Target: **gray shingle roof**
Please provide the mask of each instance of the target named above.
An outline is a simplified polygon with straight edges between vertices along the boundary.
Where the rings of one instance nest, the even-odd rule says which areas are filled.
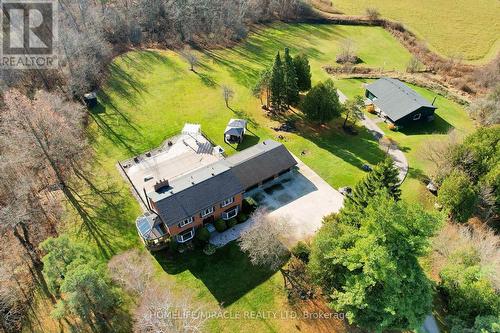
[[[266,140],[239,153],[229,157],[222,162],[229,166],[238,178],[245,189],[254,185],[272,176],[297,164],[296,161],[284,145],[273,140]]]
[[[436,109],[432,104],[412,89],[410,88],[400,81],[392,78],[381,78],[366,86],[367,90],[377,97],[377,98],[372,101],[378,107],[393,121],[396,121],[410,114],[421,107]]]
[[[174,225],[184,219],[194,215],[200,211],[244,191],[248,187],[252,186],[297,164],[296,160],[282,144],[272,140],[266,140],[239,153],[171,180],[168,187],[161,188],[158,192],[148,192],[148,197],[156,203],[157,210],[165,223],[170,226]]]
[[[172,226],[184,219],[193,216],[203,209],[211,207],[217,203],[229,198],[239,193],[243,192],[244,188],[230,168],[218,162],[212,164],[171,180],[168,187],[161,189],[160,193],[156,192],[152,192],[147,195],[156,203],[157,210],[163,220],[168,226]]]

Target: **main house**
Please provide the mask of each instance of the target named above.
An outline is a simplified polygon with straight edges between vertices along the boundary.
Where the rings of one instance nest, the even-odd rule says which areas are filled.
[[[366,86],[366,91],[365,95],[375,106],[378,110],[380,115],[396,125],[407,125],[413,122],[420,121],[430,121],[434,119],[434,113],[437,108],[423,97],[400,81],[392,78],[381,78]]]
[[[241,152],[174,178],[156,181],[152,191],[145,193],[147,209],[146,213],[137,219],[136,223],[140,235],[147,247],[151,250],[157,250],[162,248],[170,237],[174,237],[178,243],[185,243],[194,238],[196,229],[221,218],[225,220],[236,217],[240,210],[245,193],[291,170],[297,163],[295,159],[282,144],[272,140],[266,140]]]

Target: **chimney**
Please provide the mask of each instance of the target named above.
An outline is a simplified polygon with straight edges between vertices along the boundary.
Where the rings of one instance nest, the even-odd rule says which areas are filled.
[[[432,102],[432,104],[433,106],[437,98],[437,96],[435,96]]]
[[[167,179],[162,179],[158,181],[157,181],[154,186],[154,190],[157,192],[161,189],[169,186],[169,183]]]

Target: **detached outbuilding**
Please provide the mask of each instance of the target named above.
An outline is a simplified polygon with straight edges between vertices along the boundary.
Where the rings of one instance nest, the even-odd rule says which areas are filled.
[[[83,99],[85,103],[88,108],[92,108],[98,105],[97,95],[96,92],[91,92],[89,93],[84,94]]]
[[[242,119],[231,119],[228,124],[224,132],[224,141],[229,144],[240,143],[242,143],[244,138],[245,132],[246,134],[247,121]]]
[[[366,86],[366,91],[365,96],[373,103],[380,115],[396,125],[400,126],[409,125],[410,123],[433,120],[436,107],[430,102],[399,80],[390,78],[381,78]]]

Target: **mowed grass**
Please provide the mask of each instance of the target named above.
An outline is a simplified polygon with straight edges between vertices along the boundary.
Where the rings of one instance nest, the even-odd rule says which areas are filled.
[[[396,131],[389,130],[385,122],[377,123],[387,136],[395,140],[404,152],[408,160],[410,168],[407,178],[402,186],[403,198],[411,202],[419,202],[429,208],[433,206],[435,199],[426,189],[423,181],[429,174],[433,167],[432,163],[425,160],[423,149],[424,146],[436,140],[445,140],[450,131],[454,130],[460,138],[470,133],[474,130],[474,124],[462,106],[454,102],[427,89],[413,85],[408,85],[428,100],[431,101],[437,96],[435,104],[438,108],[436,112],[436,118],[430,123],[422,123]],[[356,95],[365,93],[362,85],[373,81],[374,80],[356,79],[343,79],[336,81],[338,88],[350,98]]]
[[[299,133],[276,132],[271,128],[278,125],[280,121],[269,119],[261,109],[260,101],[250,93],[259,72],[271,63],[277,51],[289,47],[292,53],[305,52],[310,56],[314,82],[328,78],[321,66],[334,63],[343,39],[349,38],[355,41],[361,57],[366,65],[402,69],[410,57],[409,53],[385,31],[379,28],[297,24],[292,25],[278,24],[253,32],[247,40],[233,48],[202,52],[197,52],[200,62],[195,72],[190,71],[187,62],[174,51],[145,50],[129,52],[115,59],[110,68],[110,76],[99,95],[101,105],[90,113],[89,137],[96,155],[94,163],[98,172],[95,181],[117,184],[121,204],[118,218],[114,222],[100,226],[115,254],[130,247],[142,247],[135,230],[134,221],[140,210],[127,184],[121,177],[115,164],[119,161],[143,153],[159,145],[166,139],[178,133],[186,122],[201,124],[206,135],[230,154],[268,138],[279,140],[334,187],[353,185],[366,174],[360,169],[364,163],[375,164],[383,158],[383,154],[370,134],[360,127],[358,136],[346,135],[341,129],[342,118],[324,126],[315,126],[303,120],[299,111],[295,110],[292,114],[299,119]],[[234,311],[285,311],[289,309],[280,274],[265,274],[250,265],[247,258],[234,244],[220,250],[216,256],[208,258],[199,253],[186,253],[180,261],[169,262],[160,254],[158,261],[163,267],[160,279],[171,279],[194,294],[197,300],[212,308]],[[207,323],[209,330],[216,332],[253,331],[257,332],[280,331],[321,331],[313,327],[321,321],[304,323],[300,320],[264,318],[236,321],[214,318]],[[223,131],[229,119],[236,117],[249,119],[249,133],[242,146],[229,146],[223,142]],[[228,108],[224,105],[221,85],[229,85],[236,93]],[[327,325],[323,331],[343,332]]]
[[[500,49],[500,2],[496,0],[484,0],[472,2],[465,0],[423,0],[419,1],[405,0],[396,1],[386,0],[336,0],[333,5],[338,9],[347,14],[364,14],[367,7],[377,8],[382,16],[401,22],[422,39],[427,42],[430,48],[445,56],[452,57],[458,57],[471,61],[486,62],[495,57]]]

